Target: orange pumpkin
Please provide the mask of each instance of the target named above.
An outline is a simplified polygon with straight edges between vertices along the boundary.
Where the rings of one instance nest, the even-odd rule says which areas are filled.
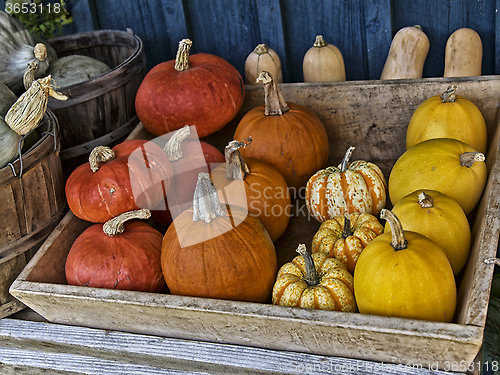
[[[94,224],[77,237],[68,254],[65,266],[65,273],[68,284],[72,285],[111,289],[130,290],[148,292],[161,292],[165,287],[165,283],[160,262],[162,239],[162,234],[143,221],[131,219],[147,219],[151,215],[149,210],[142,209],[124,213],[102,224]]]
[[[291,208],[291,200],[287,185],[282,175],[268,163],[252,158],[242,159],[239,149],[248,145],[252,140],[240,142],[233,140],[226,147],[225,151],[226,163],[219,166],[212,171],[212,180],[219,193],[221,203],[240,206],[246,208],[250,214],[260,219],[274,242],[282,235],[289,223]],[[243,181],[244,190],[239,187],[238,181]]]
[[[193,202],[193,206],[176,217],[163,238],[161,261],[164,277],[170,292],[177,295],[191,296],[253,302],[265,302],[269,300],[277,271],[277,259],[273,242],[259,219],[247,214],[247,211],[236,206],[221,205],[215,187],[206,173],[200,173]]]
[[[381,170],[376,164],[364,161],[356,161],[349,163],[354,147],[349,147],[341,164],[337,167],[332,166],[316,172],[308,181],[306,187],[306,205],[311,215],[321,222],[339,216],[343,216],[345,212],[352,213],[370,213],[377,216],[386,203],[387,189],[387,183]]]
[[[264,82],[265,98],[265,104],[250,111],[240,120],[234,135],[234,139],[245,139],[251,137],[255,146],[248,147],[241,151],[242,156],[246,158],[250,157],[265,161],[273,166],[283,175],[288,186],[297,189],[305,185],[310,176],[317,170],[326,166],[329,154],[329,146],[327,133],[323,125],[317,116],[308,109],[300,105],[292,103],[286,103],[274,79],[268,72],[264,71],[259,76],[257,82]]]
[[[365,247],[375,238],[384,232],[384,227],[380,223],[375,216],[367,213],[357,214],[359,213],[347,214],[343,216],[338,216],[323,222],[313,238],[312,245],[312,253],[322,252],[343,262],[351,274],[353,274],[359,256]]]
[[[353,277],[342,262],[323,253],[308,254],[305,245],[301,244],[296,250],[300,255],[296,257],[290,262],[283,265],[279,271],[273,289],[273,304],[287,306],[349,312],[356,312],[357,308],[354,296]]]

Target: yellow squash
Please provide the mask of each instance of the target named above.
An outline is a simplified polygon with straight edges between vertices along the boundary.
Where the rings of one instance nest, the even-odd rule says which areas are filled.
[[[466,214],[470,213],[479,201],[486,183],[487,171],[484,155],[462,142],[454,139],[446,138],[437,138],[424,141],[413,146],[403,153],[394,165],[389,176],[388,187],[390,199],[393,205],[397,204],[403,197],[417,190],[425,189],[438,191],[456,200],[460,205]]]
[[[452,268],[444,251],[436,244],[423,235],[409,231],[404,231],[396,215],[385,209],[381,213],[381,218],[388,220],[391,227],[391,232],[384,233],[373,240],[364,250],[361,254],[354,273],[354,284],[355,296],[360,313],[367,314],[444,322],[451,322],[456,308],[457,292]]]
[[[407,149],[416,144],[425,140],[435,138],[450,138],[457,139],[467,144],[479,152],[485,153],[487,148],[487,130],[485,121],[483,115],[474,103],[456,94],[456,86],[451,84],[443,94],[434,96],[427,99],[418,107],[412,116],[407,130],[406,141],[406,145]]]
[[[460,272],[466,263],[470,252],[471,242],[471,232],[467,217],[458,203],[453,199],[437,191],[427,190],[418,190],[402,198],[393,208],[392,211],[400,220],[404,230],[417,232],[427,237],[432,240],[442,248],[446,254],[456,275]],[[390,226],[387,222],[385,226],[385,232],[390,231]]]

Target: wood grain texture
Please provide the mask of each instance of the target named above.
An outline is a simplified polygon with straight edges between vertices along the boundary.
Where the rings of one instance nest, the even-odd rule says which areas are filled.
[[[380,374],[445,374],[440,370],[431,371],[424,369],[361,360],[327,357],[304,353],[283,352],[240,346],[174,339],[78,327],[71,327],[41,322],[31,322],[12,319],[0,320],[0,369],[19,367],[17,374],[41,374],[51,369],[51,374],[80,372],[106,374],[282,374],[313,374],[322,375],[349,374],[353,375]]]

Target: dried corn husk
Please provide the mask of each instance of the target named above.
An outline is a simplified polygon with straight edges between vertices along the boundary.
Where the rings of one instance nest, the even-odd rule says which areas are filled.
[[[5,117],[5,121],[12,129],[21,135],[25,135],[37,127],[45,114],[49,95],[59,100],[67,100],[66,96],[60,93],[56,92],[51,84],[51,75],[35,80],[26,92],[22,94],[19,98],[9,110]]]

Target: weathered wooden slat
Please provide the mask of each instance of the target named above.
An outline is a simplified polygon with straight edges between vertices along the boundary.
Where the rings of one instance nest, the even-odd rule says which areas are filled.
[[[378,374],[445,374],[436,367],[431,371],[426,369],[400,365],[334,357],[326,357],[304,353],[283,352],[249,347],[184,340],[77,327],[71,327],[39,322],[30,322],[13,319],[0,320],[0,364],[30,366],[34,369],[48,369],[62,371],[83,371],[87,373],[112,374],[260,374],[313,374],[321,375],[348,374],[355,375]]]
[[[379,79],[385,62],[382,56],[387,55],[392,41],[391,10],[391,1],[387,0],[383,1],[364,1],[364,25],[365,43],[365,63],[366,65],[364,78],[368,79]]]
[[[286,42],[283,22],[282,18],[281,3],[279,0],[255,0],[257,14],[258,28],[259,36],[255,39],[259,42],[256,45],[260,43],[264,43],[277,52],[278,55],[282,64],[283,81],[287,83],[288,79],[287,52],[285,46]]]
[[[363,41],[361,32],[364,28],[364,1],[334,2],[326,1],[316,2],[313,7],[309,0],[291,0],[284,3],[282,11],[284,13],[285,27],[288,54],[287,63],[290,68],[289,77],[289,82],[303,82],[302,62],[304,55],[314,42],[316,35],[321,34],[327,42],[337,46],[343,55],[345,62],[347,80],[359,80],[366,77],[366,68],[363,56],[365,47]]]

